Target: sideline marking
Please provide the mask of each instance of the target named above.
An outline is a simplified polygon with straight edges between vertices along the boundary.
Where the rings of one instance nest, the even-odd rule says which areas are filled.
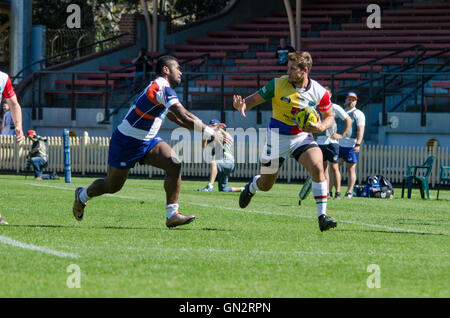
[[[37,251],[48,254],[63,258],[76,258],[80,257],[76,254],[63,252],[56,251],[46,247],[38,246],[17,241],[5,236],[0,236],[0,243],[2,243],[16,247],[25,249],[30,250]]]

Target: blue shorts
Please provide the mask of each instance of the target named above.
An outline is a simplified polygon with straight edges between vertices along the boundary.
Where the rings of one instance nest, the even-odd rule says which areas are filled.
[[[359,151],[358,153],[354,153],[353,150],[355,148],[351,147],[344,147],[340,146],[339,149],[339,158],[343,158],[344,161],[350,163],[357,163],[359,155]]]
[[[332,143],[324,145],[319,145],[320,149],[322,150],[324,161],[328,161],[334,163],[338,163],[339,161],[339,144],[335,143]]]
[[[144,163],[142,161],[146,154],[152,150],[157,144],[164,140],[157,135],[149,141],[138,140],[132,137],[126,136],[116,129],[111,138],[109,149],[108,165],[109,165],[115,168],[124,170],[133,168],[137,162]]]

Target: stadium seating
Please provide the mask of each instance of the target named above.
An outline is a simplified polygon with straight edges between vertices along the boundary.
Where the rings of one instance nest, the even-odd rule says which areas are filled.
[[[448,2],[407,2],[402,5],[406,8],[446,8],[450,9],[450,3]]]
[[[368,29],[366,22],[367,14],[366,9],[369,2],[356,0],[318,0],[302,5],[302,32],[301,47],[312,54],[314,63],[311,76],[329,85],[331,78],[330,73],[341,71],[361,63],[366,63],[399,50],[406,49],[418,44],[426,48],[426,56],[431,55],[450,47],[450,22],[449,5],[440,2],[435,6],[428,4],[403,3],[399,0],[394,7],[391,0],[376,1],[383,9],[382,29]],[[184,52],[188,49],[203,50],[212,45],[226,54],[223,61],[226,78],[223,85],[233,91],[238,87],[255,86],[249,75],[239,75],[239,73],[260,74],[260,78],[268,77],[286,72],[286,67],[277,65],[275,48],[280,38],[289,38],[288,18],[285,11],[273,11],[270,16],[257,16],[245,21],[228,25],[228,30],[209,30],[206,38],[187,38],[187,46],[165,46],[173,50],[173,54]],[[370,72],[376,73],[403,65],[418,54],[415,50],[409,50],[396,55],[382,59],[372,64],[359,67],[347,72],[335,75],[334,86],[344,88],[358,83],[362,80],[370,77]],[[233,43],[237,46],[248,45],[237,55],[231,55],[225,46]],[[204,87],[217,88],[219,81],[210,78],[199,82]],[[267,49],[256,49],[255,43],[262,43]],[[441,62],[437,60],[422,65],[437,65]],[[201,89],[202,95],[212,90]],[[449,57],[449,52],[441,57]],[[222,51],[218,45],[224,46]]]
[[[432,97],[434,104],[437,98],[442,98],[446,99],[447,102],[450,102],[450,82],[448,81],[438,81],[436,82],[432,82],[433,93],[425,93],[424,96],[424,102],[425,110],[429,109],[428,108],[428,99]]]
[[[369,64],[373,60],[419,44],[426,48],[425,56],[430,56],[450,47],[450,3],[442,1],[422,2],[379,0],[375,2],[382,7],[382,27],[378,29],[368,29],[366,22],[368,14],[366,10],[370,1],[350,0],[317,0],[302,4],[301,49],[309,51],[313,58],[312,77],[325,85],[332,85],[344,89],[361,83],[370,78],[373,74],[403,66],[417,56],[418,50],[409,50]],[[269,16],[255,16],[247,20],[231,23],[225,29],[208,30],[204,37],[194,36],[186,38],[184,43],[164,45],[166,52],[147,52],[155,64],[157,58],[164,53],[168,53],[177,57],[182,65],[184,71],[209,72],[224,72],[224,81],[216,74],[191,77],[189,83],[189,94],[195,101],[208,95],[216,97],[223,84],[225,95],[242,89],[255,89],[275,76],[286,73],[286,66],[278,65],[275,51],[281,37],[287,39],[290,35],[287,13],[283,11],[272,11]],[[76,74],[76,80],[91,81],[91,86],[76,87],[80,95],[93,93],[81,93],[85,91],[101,91],[94,81],[105,81],[107,71],[109,80],[114,82],[114,89],[123,87],[135,81],[135,67],[131,65],[133,59],[120,59],[120,65],[103,65],[98,69],[104,73],[85,72]],[[427,90],[427,98],[440,97],[449,92],[446,87],[434,86],[435,91]],[[433,60],[422,63],[421,67],[437,66],[442,64],[442,59],[450,57],[450,51]],[[362,63],[368,63],[343,73],[335,74],[333,84],[331,73],[344,71],[349,68]],[[47,96],[61,94],[56,90],[48,90]]]

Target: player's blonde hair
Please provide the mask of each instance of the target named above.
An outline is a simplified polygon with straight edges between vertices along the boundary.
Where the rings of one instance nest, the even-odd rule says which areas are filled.
[[[310,72],[312,67],[312,58],[309,52],[303,51],[299,52],[292,52],[288,54],[288,59],[295,62],[296,67],[303,71],[306,67],[308,70],[308,72]]]

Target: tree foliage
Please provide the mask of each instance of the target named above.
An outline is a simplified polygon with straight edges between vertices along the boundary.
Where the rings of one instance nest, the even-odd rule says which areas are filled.
[[[66,24],[66,20],[69,14],[65,11],[69,4],[78,4],[81,9],[81,25],[82,29],[91,29],[95,30],[95,39],[98,41],[117,34],[119,31],[119,22],[123,14],[143,13],[139,0],[36,0],[32,1],[33,9],[32,20],[34,24],[40,24],[44,25],[49,29],[62,29],[67,28]],[[230,0],[158,0],[159,6],[159,14],[166,14],[174,17],[183,16],[183,22],[186,23],[214,14],[224,7]],[[152,0],[146,0],[147,4],[147,10],[152,11]]]
[[[94,13],[91,6],[88,1],[78,0],[32,0],[32,22],[35,26],[37,24],[44,25],[49,29],[61,29],[66,28],[66,20],[69,14],[66,11],[68,5],[72,3],[80,6],[81,12],[81,24],[83,29],[94,28]]]
[[[173,11],[171,14],[173,16],[185,16],[185,22],[189,22],[193,20],[197,20],[214,14],[221,10],[230,0],[172,0],[167,2],[169,2]]]

